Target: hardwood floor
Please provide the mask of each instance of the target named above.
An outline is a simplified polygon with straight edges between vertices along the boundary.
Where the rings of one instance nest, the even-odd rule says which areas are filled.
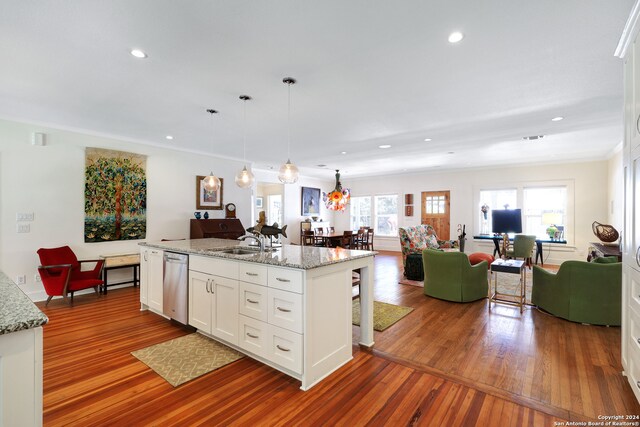
[[[355,347],[352,361],[308,392],[300,391],[298,382],[247,357],[174,389],[129,352],[190,333],[186,329],[155,314],[139,311],[137,288],[115,289],[97,300],[95,295],[77,296],[73,309],[55,300],[46,308],[38,304],[51,320],[44,328],[44,425],[335,425],[554,425],[554,421],[591,419],[601,415],[640,414],[640,408],[620,373],[620,329],[573,324],[528,308],[521,317],[515,308],[501,307],[489,313],[485,301],[468,304],[448,303],[423,296],[421,288],[397,284],[399,255],[379,254],[375,261],[375,299],[416,308],[410,315],[382,333],[375,332],[376,345],[372,353]],[[354,327],[354,343],[360,328]]]

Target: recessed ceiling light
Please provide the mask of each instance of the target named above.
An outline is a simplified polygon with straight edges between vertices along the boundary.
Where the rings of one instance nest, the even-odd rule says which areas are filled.
[[[342,151],[341,154],[344,155],[348,153],[346,151]]]
[[[383,144],[385,145],[379,145],[379,148],[382,149],[386,149],[391,147],[391,145],[387,144]]]
[[[328,165],[325,164],[318,164],[317,167],[324,168]]]
[[[450,154],[455,154],[455,152],[454,151],[450,151],[446,153],[448,154],[452,155]]]
[[[541,139],[545,137],[545,135],[535,135],[531,136],[526,136],[522,138],[525,140],[532,141]]]
[[[454,32],[449,35],[448,40],[451,43],[457,43],[461,41],[464,37],[464,35],[460,32]]]
[[[147,54],[143,51],[139,49],[132,49],[130,52],[130,54],[137,58],[142,59],[147,58]]]
[[[555,121],[554,122],[563,120],[565,118],[561,116],[558,116],[553,118],[552,117],[551,121]]]
[[[167,135],[165,138],[168,140],[172,140],[175,138],[171,135]]]
[[[424,140],[425,142],[429,142],[433,140],[430,138],[425,138]]]

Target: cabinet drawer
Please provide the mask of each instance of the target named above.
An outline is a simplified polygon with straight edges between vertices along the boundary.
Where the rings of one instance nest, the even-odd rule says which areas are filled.
[[[302,280],[303,282],[303,272],[299,270],[295,270],[271,267],[269,267],[268,276],[268,285],[269,287],[297,293],[301,294],[303,291]]]
[[[273,325],[298,333],[303,333],[302,310],[302,295],[276,289],[268,288],[268,322]]]
[[[245,282],[240,282],[239,288],[240,290],[240,303],[239,312],[244,315],[264,322],[268,321],[267,287]]]
[[[253,263],[239,263],[239,280],[265,286],[267,285],[267,274],[268,268],[267,266]]]
[[[279,365],[296,373],[302,373],[302,335],[271,325],[269,327],[270,332],[268,336],[268,341],[266,349],[266,358],[271,361]]]
[[[205,273],[233,279],[238,279],[238,262],[229,261],[222,259],[193,255],[189,255],[189,269]]]
[[[268,324],[246,316],[240,315],[239,318],[239,347],[261,357],[268,357],[265,347],[269,333],[269,328]]]

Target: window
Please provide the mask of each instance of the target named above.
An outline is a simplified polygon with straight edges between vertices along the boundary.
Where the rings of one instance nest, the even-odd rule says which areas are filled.
[[[446,199],[444,195],[438,196],[425,196],[425,209],[427,214],[442,214],[446,213],[445,206]]]
[[[524,188],[523,193],[523,229],[526,234],[535,235],[541,238],[550,238],[546,231],[551,225],[555,225],[558,229],[560,233],[566,232],[565,227],[567,223],[567,186],[555,186],[548,187]]]
[[[565,240],[572,241],[567,230],[573,226],[572,220],[573,210],[568,206],[568,201],[573,191],[572,183],[561,181],[554,185],[539,185],[528,187],[524,185],[509,189],[483,190],[479,191],[477,213],[479,220],[481,234],[491,234],[492,210],[503,209],[506,204],[510,209],[522,207],[522,220],[523,234],[534,235],[541,239],[549,239],[547,229],[554,224],[558,230],[558,237]],[[483,206],[488,207],[485,218]]]
[[[364,226],[371,227],[371,221],[372,212],[371,207],[371,196],[365,196],[363,197],[351,197],[350,206],[350,230],[356,230]]]
[[[375,227],[374,225],[375,233],[379,236],[398,236],[398,227],[397,211],[398,202],[397,204],[398,195],[382,195],[380,196],[375,196]]]
[[[478,213],[480,221],[480,225],[481,234],[492,234],[491,226],[492,222],[492,211],[504,209],[506,204],[511,209],[517,208],[517,189],[485,190],[480,191],[480,195],[478,209]],[[487,206],[486,212],[486,216],[483,210],[483,206]]]

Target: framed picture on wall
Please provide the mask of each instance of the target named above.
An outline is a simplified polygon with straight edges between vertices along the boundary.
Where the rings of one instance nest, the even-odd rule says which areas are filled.
[[[256,203],[255,207],[258,208],[263,208],[263,197],[257,197],[256,199]]]
[[[318,215],[320,212],[320,188],[301,187],[301,215]]]
[[[220,189],[213,191],[207,191],[204,187],[202,182],[206,176],[196,176],[196,209],[211,210],[221,210],[224,208],[223,201],[223,178],[220,178]]]

